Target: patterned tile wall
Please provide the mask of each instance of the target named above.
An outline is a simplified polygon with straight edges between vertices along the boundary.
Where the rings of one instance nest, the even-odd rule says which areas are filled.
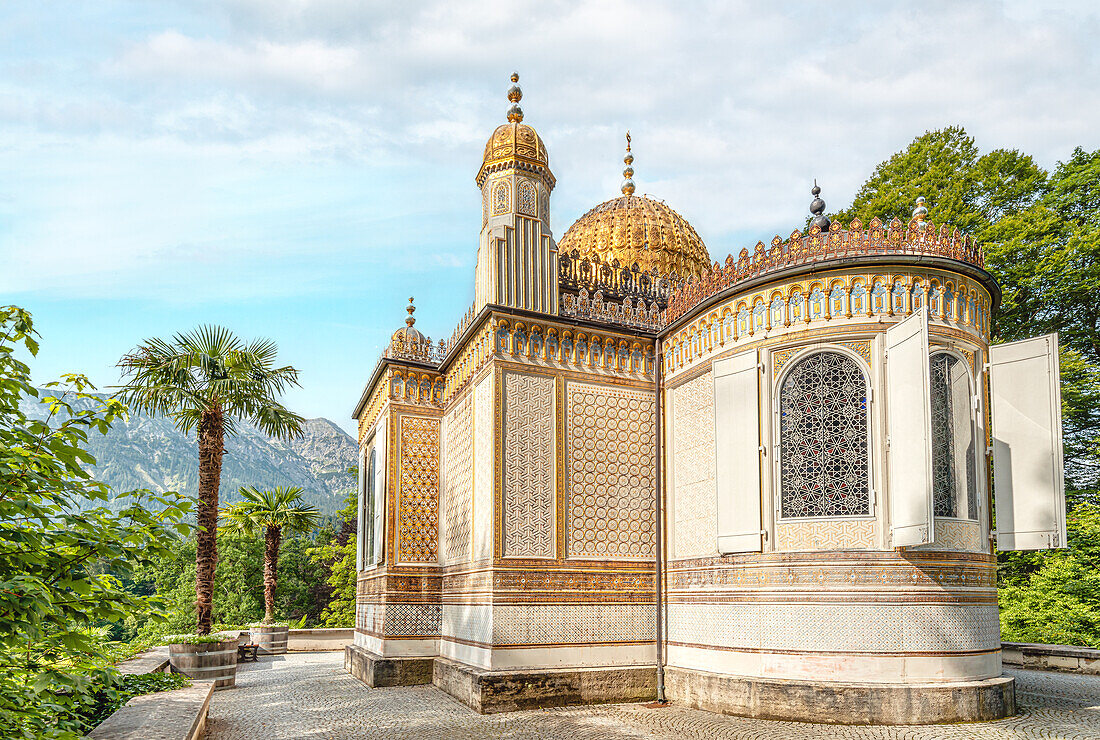
[[[441,635],[484,644],[490,643],[492,638],[492,624],[493,606],[489,604],[455,604],[445,603],[442,607],[442,616]]]
[[[836,603],[730,603],[726,604],[670,603],[668,607],[668,640],[681,643],[761,650],[821,651],[886,653],[899,652],[942,652],[992,650],[1000,647],[1000,627],[997,603],[943,604],[859,603],[853,600]]]
[[[930,545],[922,546],[918,549],[926,550],[988,552],[988,548],[982,540],[981,533],[981,525],[975,521],[946,520],[937,518],[935,522],[934,542]]]
[[[461,563],[469,559],[471,536],[471,514],[473,479],[473,393],[466,395],[444,419],[444,453],[445,469],[443,499],[444,503],[443,562],[447,564]]]
[[[438,604],[427,604],[391,603],[385,605],[384,636],[419,636],[428,637],[440,635],[441,615],[442,607]]]
[[[713,418],[713,384],[711,372],[706,373],[674,389],[672,434],[674,455],[674,492],[672,497],[673,529],[672,556],[677,558],[698,557],[716,554],[717,512],[717,500],[715,476],[715,442]]]
[[[437,541],[439,478],[439,419],[404,415],[400,421],[400,436],[401,446],[399,466],[398,562],[437,562]]]
[[[654,550],[653,496],[654,492],[654,397],[652,393],[569,381],[567,390],[568,555],[612,558],[631,558],[652,557]]]
[[[497,605],[493,606],[493,644],[504,645],[605,642],[629,642],[655,639],[655,607],[651,604],[596,604],[582,605],[562,604],[540,605]]]
[[[548,376],[505,372],[504,376],[503,505],[504,509],[503,556],[554,557],[555,451],[555,378]]]
[[[356,628],[376,634],[382,633],[384,611],[385,608],[383,604],[373,603],[358,603],[356,606]]]
[[[874,549],[878,547],[878,520],[833,520],[827,521],[793,522],[777,522],[775,527],[776,537],[776,550],[783,551],[831,550],[846,549]]]
[[[491,373],[477,384],[474,392],[475,402],[474,420],[475,436],[475,453],[473,493],[474,557],[479,558],[491,556],[493,551],[494,532],[493,503],[495,482],[494,467],[495,454],[494,445],[494,422],[495,412],[494,379]]]

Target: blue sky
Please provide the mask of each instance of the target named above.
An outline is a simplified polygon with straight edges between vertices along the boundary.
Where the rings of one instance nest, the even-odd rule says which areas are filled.
[[[1017,147],[1049,167],[1078,147],[1099,148],[1100,20],[1092,2],[751,3],[725,2],[465,2],[369,3],[358,0],[242,0],[49,2],[0,4],[0,300],[32,309],[45,342],[33,369],[38,381],[81,370],[103,387],[118,382],[115,361],[139,341],[212,322],[279,341],[283,360],[301,369],[303,386],[286,399],[300,414],[328,417],[351,430],[350,412],[389,334],[402,323],[406,298],[416,295],[418,327],[436,339],[447,336],[470,302],[481,206],[474,179],[486,137],[505,118],[508,74],[520,71],[526,117],[547,142],[558,183],[552,202],[552,230],[559,237],[582,212],[619,192],[623,131],[632,129],[638,190],[663,198],[696,226],[715,259],[802,224],[815,176],[830,207],[843,207],[878,162],[927,129],[963,124],[983,150]]]

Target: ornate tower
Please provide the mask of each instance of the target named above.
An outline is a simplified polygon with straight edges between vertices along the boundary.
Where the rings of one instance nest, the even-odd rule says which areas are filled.
[[[558,308],[558,271],[557,248],[550,231],[550,195],[556,180],[549,168],[546,147],[534,128],[523,123],[523,112],[519,104],[522,95],[517,73],[513,73],[508,94],[511,105],[508,111],[508,123],[499,126],[486,144],[483,161],[475,181],[482,190],[483,218],[476,268],[474,313],[488,303],[555,314]]]

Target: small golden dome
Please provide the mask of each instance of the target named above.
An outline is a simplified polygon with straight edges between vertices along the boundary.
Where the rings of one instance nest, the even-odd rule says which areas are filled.
[[[655,267],[662,274],[675,273],[681,277],[698,277],[710,268],[710,257],[704,243],[690,223],[674,210],[661,201],[644,196],[634,195],[633,169],[628,134],[622,195],[607,201],[590,210],[575,222],[558,242],[559,253],[575,250],[580,254],[598,254],[603,261],[618,260],[621,266],[630,267],[636,262],[640,269],[648,272]]]
[[[544,173],[550,188],[554,186],[554,176],[549,172],[548,153],[545,145],[534,128],[522,122],[524,115],[519,103],[522,98],[522,92],[518,83],[518,73],[512,73],[512,84],[507,93],[511,105],[507,112],[508,122],[497,127],[487,142],[484,150],[483,161],[476,180],[479,187],[483,184],[488,172],[515,167],[529,171]]]
[[[486,144],[483,159],[483,168],[496,162],[516,158],[526,160],[535,164],[548,165],[548,154],[545,146],[535,129],[528,125],[517,122],[503,124],[496,129]]]
[[[405,320],[406,326],[400,328],[395,331],[391,338],[391,343],[398,347],[406,345],[423,343],[431,341],[419,331],[414,328],[415,320],[413,314],[416,310],[413,304],[414,299],[410,296],[409,304],[406,308],[408,315]]]

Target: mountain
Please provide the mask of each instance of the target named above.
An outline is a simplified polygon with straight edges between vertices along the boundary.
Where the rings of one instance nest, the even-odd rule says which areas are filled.
[[[250,425],[238,425],[238,435],[227,440],[219,494],[221,506],[240,500],[236,490],[245,485],[254,485],[260,488],[282,485],[300,486],[304,489],[303,498],[324,514],[331,514],[343,507],[345,498],[356,489],[356,475],[347,471],[357,465],[358,448],[355,440],[329,419],[308,419],[303,425],[303,437],[290,441],[274,440]],[[109,485],[119,494],[142,487],[158,492],[173,490],[194,497],[198,492],[198,452],[194,434],[183,434],[176,429],[170,419],[131,413],[129,419],[116,421],[107,435],[90,432],[88,448],[97,461],[92,472],[95,478]],[[45,418],[48,409],[28,398],[21,408],[31,418]]]

